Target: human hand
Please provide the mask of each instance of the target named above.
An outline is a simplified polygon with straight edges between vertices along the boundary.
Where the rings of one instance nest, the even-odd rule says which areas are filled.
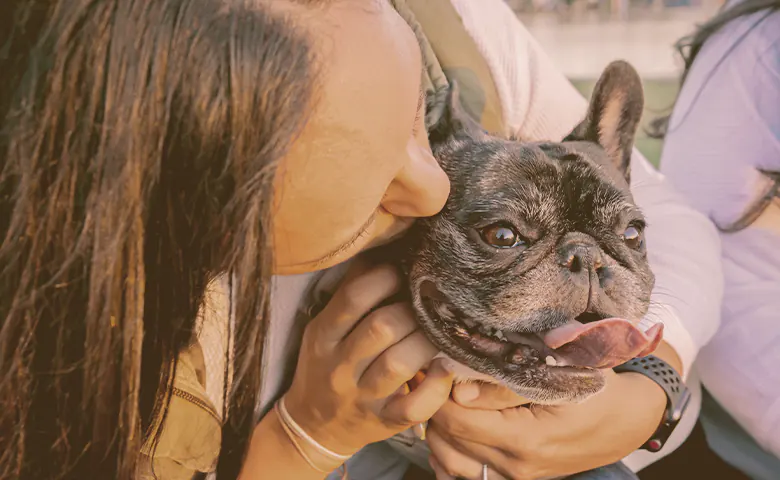
[[[438,352],[419,329],[411,306],[407,302],[375,307],[399,291],[404,286],[398,270],[389,265],[373,266],[360,264],[353,267],[326,307],[306,328],[294,380],[290,389],[285,395],[285,404],[292,418],[317,441],[327,448],[341,454],[351,454],[370,443],[386,439],[414,425],[429,419],[448,399],[452,385],[453,376],[442,360],[431,361]],[[430,362],[425,379],[410,392],[406,394],[405,384]]]
[[[428,430],[428,442],[432,452],[431,462],[439,480],[450,480],[456,477],[480,479],[482,464],[490,466],[490,480],[513,479],[521,480],[562,477],[616,462],[635,450],[651,436],[659,424],[666,405],[666,398],[662,389],[646,377],[630,373],[617,374],[606,370],[607,384],[602,392],[581,403],[551,406],[514,407],[524,400],[501,386],[474,384],[480,394],[471,400],[466,393],[474,394],[473,387],[462,389],[459,384],[453,392],[454,401],[448,401],[433,417]]]

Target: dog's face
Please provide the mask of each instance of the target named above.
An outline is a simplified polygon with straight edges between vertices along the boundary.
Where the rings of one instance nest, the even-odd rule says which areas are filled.
[[[629,191],[629,159],[643,104],[641,83],[633,69],[623,62],[610,65],[597,84],[587,118],[564,142],[526,143],[493,137],[485,133],[460,110],[455,89],[451,92],[448,111],[431,133],[433,152],[451,179],[452,189],[447,204],[439,215],[416,223],[412,238],[414,252],[407,266],[413,300],[421,325],[431,340],[447,355],[480,374],[502,382],[532,401],[547,403],[584,399],[602,389],[605,380],[599,369],[608,368],[656,347],[661,332],[642,333],[634,326],[647,311],[654,278],[647,261],[644,234],[645,222]]]

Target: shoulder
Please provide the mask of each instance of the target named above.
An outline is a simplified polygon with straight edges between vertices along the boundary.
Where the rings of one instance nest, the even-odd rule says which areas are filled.
[[[183,480],[192,478],[195,473],[211,471],[215,468],[221,445],[221,416],[214,406],[209,400],[205,390],[206,376],[203,353],[199,344],[195,343],[192,347],[182,352],[179,356],[168,410],[164,416],[158,414],[152,425],[151,433],[142,448],[142,459],[140,463],[137,478],[143,480],[158,478],[162,480]]]
[[[762,90],[749,89],[746,93],[764,95],[764,89],[780,91],[780,11],[765,11],[741,17],[730,22],[706,41],[693,64],[680,94],[676,110],[687,110],[698,100],[700,91],[713,86],[733,88],[741,84],[755,86]],[[679,113],[673,121],[681,119]]]
[[[695,206],[723,225],[731,224],[767,187],[767,178],[760,174],[759,170],[780,171],[780,50],[780,12],[760,12],[733,21],[707,41],[695,61],[681,90],[670,121],[661,163],[661,170]]]
[[[142,458],[139,464],[137,479],[188,480],[197,472],[211,472],[215,468],[221,445],[222,408],[224,387],[225,357],[229,331],[230,292],[226,275],[222,275],[209,284],[197,319],[197,340],[179,354],[168,410],[164,416],[158,414],[153,422],[152,431],[142,448]],[[151,439],[157,436],[156,445]]]
[[[584,116],[587,102],[565,77],[504,0],[450,0],[460,16],[466,29],[489,66],[501,101],[505,124],[510,135],[529,140],[556,140],[564,137]]]

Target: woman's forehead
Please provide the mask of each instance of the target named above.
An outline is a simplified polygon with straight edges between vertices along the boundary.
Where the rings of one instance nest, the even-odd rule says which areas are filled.
[[[376,137],[382,137],[391,142],[406,142],[409,132],[397,126],[412,122],[409,113],[410,103],[417,103],[422,65],[419,46],[411,30],[386,1],[377,2],[382,8],[369,13],[364,9],[347,8],[351,1],[328,8],[328,16],[318,28],[320,36],[315,39],[320,72],[314,109],[309,122],[318,135],[318,142],[331,151],[342,141],[351,142],[356,150],[376,143]]]

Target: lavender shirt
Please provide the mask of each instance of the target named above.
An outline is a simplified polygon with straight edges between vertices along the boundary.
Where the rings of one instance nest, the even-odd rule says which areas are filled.
[[[778,185],[767,172],[780,172],[780,12],[763,12],[735,20],[707,41],[696,60],[676,104],[662,156],[661,170],[694,207],[725,228],[739,219],[764,195]],[[725,459],[746,471],[754,479],[780,478],[780,297],[780,198],[776,195],[764,212],[747,228],[736,233],[721,233],[722,263],[725,282],[720,328],[709,344],[700,351],[696,366],[703,384],[716,401],[705,399],[702,416],[710,443]],[[679,238],[684,243],[697,243],[697,238]]]

